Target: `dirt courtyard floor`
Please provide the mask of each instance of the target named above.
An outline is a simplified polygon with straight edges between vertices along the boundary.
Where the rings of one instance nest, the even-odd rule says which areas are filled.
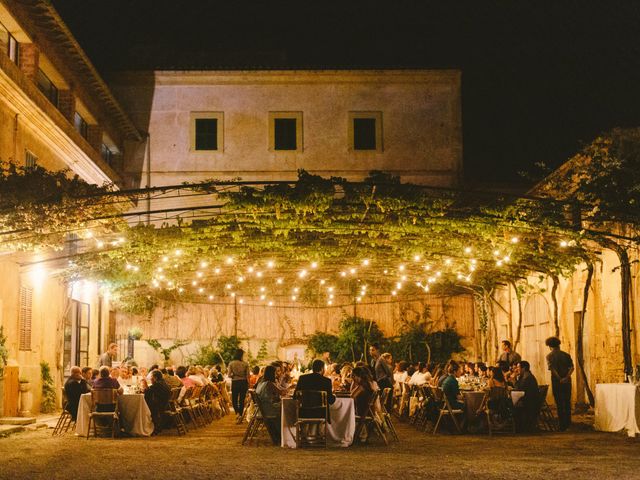
[[[594,432],[589,425],[581,424],[564,433],[545,433],[523,436],[507,436],[431,434],[420,432],[408,425],[396,421],[400,442],[386,447],[376,440],[366,446],[324,450],[289,450],[265,444],[246,446],[239,445],[245,428],[235,424],[232,417],[228,416],[204,428],[192,431],[186,437],[178,437],[173,430],[152,438],[86,439],[72,435],[52,438],[50,429],[19,433],[0,440],[0,479],[178,479],[319,478],[336,480],[349,478],[372,479],[446,478],[457,479],[573,479],[640,479],[640,439],[632,439],[623,434]]]

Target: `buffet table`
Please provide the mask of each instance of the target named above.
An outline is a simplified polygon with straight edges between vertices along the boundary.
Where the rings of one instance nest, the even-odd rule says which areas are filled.
[[[640,430],[638,426],[640,417],[640,396],[638,386],[627,383],[617,383],[615,384],[597,384],[595,392],[595,418],[594,427],[596,430],[609,432],[617,432],[625,429],[630,437],[634,437]]]

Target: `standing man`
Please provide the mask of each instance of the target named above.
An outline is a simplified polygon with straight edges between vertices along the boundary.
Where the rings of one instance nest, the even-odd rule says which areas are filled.
[[[496,361],[496,366],[501,362],[507,362],[509,366],[515,365],[521,361],[521,356],[516,352],[512,348],[511,342],[508,340],[502,340],[502,348],[503,352]]]
[[[111,343],[108,347],[107,351],[102,354],[99,359],[99,367],[106,366],[111,368],[113,363],[116,358],[118,350],[118,347],[116,343]]]
[[[559,420],[559,427],[560,431],[565,431],[571,424],[571,397],[572,389],[571,376],[574,370],[574,365],[571,356],[567,353],[560,350],[560,340],[556,337],[550,337],[546,339],[545,343],[551,350],[546,358],[548,367],[551,373],[552,379],[552,390],[557,409]]]
[[[375,368],[378,360],[379,360],[381,353],[379,348],[379,344],[375,343],[372,343],[369,348],[370,360],[369,364],[372,375],[375,380]]]
[[[237,423],[241,423],[244,410],[244,405],[249,383],[250,369],[248,363],[243,361],[244,353],[243,349],[237,349],[233,360],[227,365],[227,375],[232,381],[232,400],[234,411],[237,416]]]

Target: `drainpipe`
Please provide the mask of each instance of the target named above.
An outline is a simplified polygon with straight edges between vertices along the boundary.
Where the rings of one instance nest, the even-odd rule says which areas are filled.
[[[147,172],[146,187],[148,190],[151,186],[151,165],[150,142],[150,135],[151,134],[147,133],[146,138],[147,145],[145,150],[146,154],[146,168]],[[151,206],[151,194],[149,190],[147,193],[146,205],[147,203],[147,225],[150,225],[151,220],[150,216]]]
[[[17,112],[14,117],[13,141],[13,159],[16,165],[18,161],[17,156],[17,149],[18,131],[19,121],[18,123],[19,115]]]

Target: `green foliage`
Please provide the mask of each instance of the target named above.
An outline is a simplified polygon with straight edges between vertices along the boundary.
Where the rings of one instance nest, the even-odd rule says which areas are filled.
[[[6,346],[7,337],[4,334],[4,327],[0,325],[0,379],[4,374],[4,367],[6,366],[8,358],[8,350]]]
[[[455,329],[450,328],[440,331],[436,331],[428,334],[426,340],[431,350],[431,362],[443,363],[449,360],[454,353],[459,353],[465,351],[464,347],[460,344],[461,337]]]
[[[99,232],[111,231],[122,224],[122,220],[114,217],[127,206],[122,203],[114,203],[110,198],[100,195],[111,191],[111,185],[100,186],[89,184],[75,175],[71,175],[69,170],[49,171],[39,165],[27,168],[12,163],[0,162],[0,232],[6,245],[21,250],[29,250],[46,247],[61,248],[68,231],[81,231],[87,228],[92,228]],[[104,218],[100,221],[95,221],[96,218]]]
[[[40,364],[41,369],[42,391],[40,410],[41,413],[51,413],[55,411],[56,401],[56,394],[54,386],[54,381],[50,372],[50,367],[48,363],[43,360]]]
[[[338,339],[336,345],[336,361],[346,361],[353,362],[362,360],[366,362],[368,353],[368,347],[374,343],[384,344],[384,337],[375,321],[355,316],[345,316],[339,325]]]
[[[262,340],[256,359],[256,365],[260,365],[267,359],[269,355],[267,346],[267,342],[266,340]]]
[[[138,327],[132,327],[128,332],[128,337],[135,340],[139,340],[141,339],[143,335],[143,331]]]
[[[338,336],[324,332],[317,332],[307,337],[307,347],[313,356],[319,356],[324,352],[330,352],[331,358],[338,358]]]
[[[179,340],[175,342],[170,346],[166,348],[163,347],[160,342],[156,339],[146,339],[147,343],[155,350],[162,355],[164,362],[169,362],[171,354],[174,350],[191,342],[187,340]]]
[[[221,359],[218,351],[213,345],[209,344],[205,344],[200,346],[195,353],[190,356],[188,360],[189,364],[194,365],[215,365],[220,363]]]
[[[223,336],[218,337],[217,343],[215,347],[211,344],[201,345],[196,352],[189,357],[189,363],[199,365],[212,365],[220,363],[221,361],[226,365],[233,359],[237,350],[240,346],[241,341],[236,335],[228,336]],[[248,359],[251,360],[249,352],[248,353]]]
[[[217,347],[219,354],[227,365],[233,358],[236,352],[240,347],[240,340],[237,336],[233,335],[231,336],[220,336],[217,341]]]
[[[396,361],[403,360],[412,362],[421,361],[423,362],[428,360],[427,339],[428,335],[426,330],[426,326],[424,322],[407,322],[402,327],[398,336],[392,339],[388,344],[387,349],[393,356]]]

